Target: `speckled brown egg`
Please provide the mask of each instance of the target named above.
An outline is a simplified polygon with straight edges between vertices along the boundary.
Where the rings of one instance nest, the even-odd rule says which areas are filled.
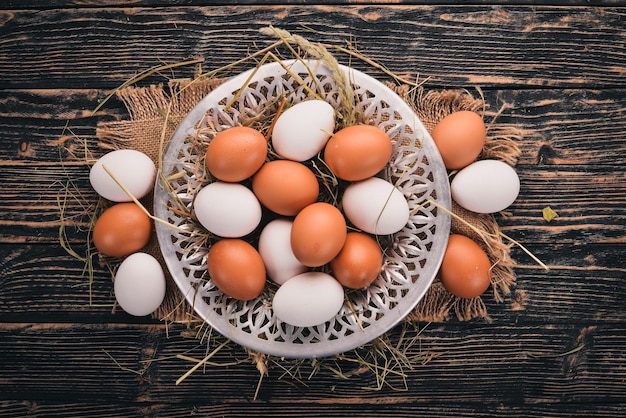
[[[324,159],[329,168],[338,178],[349,181],[357,181],[366,179],[376,174],[386,166],[392,153],[392,145],[390,137],[380,127],[369,125],[354,125],[342,129],[335,133],[329,140],[324,149]]]
[[[330,262],[340,251],[346,241],[347,227],[343,214],[333,205],[323,202],[316,202],[302,209],[294,219],[291,231],[290,240],[292,249],[295,256],[303,265],[310,267],[318,267]]]
[[[446,289],[451,293],[461,298],[474,298],[479,296],[486,291],[490,284],[491,264],[487,255],[479,245],[471,239],[463,235],[457,234],[450,235],[439,273],[440,280]]]
[[[475,161],[481,152],[484,146],[486,138],[486,128],[481,116],[474,112],[470,111],[458,111],[450,114],[441,120],[433,130],[431,134],[447,169],[452,170],[460,169]]]
[[[319,192],[319,184],[315,175],[308,167],[301,163],[288,160],[276,160],[264,164],[254,176],[252,182],[252,190],[263,206],[278,214],[286,216],[295,216],[301,209],[317,200]]]
[[[253,299],[260,295],[264,288],[266,281],[266,270],[261,256],[251,244],[241,239],[222,239],[211,246],[207,258],[207,267],[210,278],[217,288],[225,294],[233,298],[241,300],[248,300]]]
[[[348,232],[345,243],[340,252],[331,262],[332,275],[344,286],[351,289],[361,289],[370,285],[378,276],[381,270],[383,263],[383,255],[379,245],[373,237],[367,234],[359,232]]]
[[[252,128],[243,126],[237,126],[225,130],[218,133],[211,141],[207,149],[205,161],[206,167],[213,176],[220,180],[227,182],[240,182],[250,177],[264,164],[267,154],[267,142],[262,134],[258,131]]]
[[[92,233],[93,243],[100,253],[114,257],[122,257],[127,256],[140,250],[148,243],[151,235],[152,223],[148,215],[135,203],[129,202],[127,203],[119,203],[112,206],[104,211],[97,220]]]

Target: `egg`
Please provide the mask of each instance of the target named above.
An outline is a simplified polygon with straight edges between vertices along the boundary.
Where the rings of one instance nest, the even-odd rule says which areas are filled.
[[[289,280],[278,289],[273,297],[272,308],[276,317],[281,321],[299,327],[308,327],[322,324],[336,316],[343,306],[344,292],[341,284],[330,275],[320,272],[305,272]]]
[[[382,268],[383,262],[383,254],[378,243],[369,235],[359,232],[348,232],[345,243],[340,252],[330,263],[333,277],[344,286],[351,289],[361,289],[370,285],[378,276]]]
[[[463,235],[457,234],[452,234],[449,238],[440,269],[439,274],[440,279],[444,287],[451,293],[461,298],[474,298],[479,296],[486,291],[490,284],[491,264],[487,255],[478,244],[471,239]]]
[[[473,163],[459,171],[452,180],[450,186],[452,198],[461,206],[466,209],[478,213],[493,213],[501,211],[507,208],[516,200],[520,190],[520,181],[516,171],[509,165],[499,160],[481,160]]]
[[[161,304],[164,299],[166,291],[166,284],[164,272],[159,262],[152,256],[146,253],[141,252],[137,252],[126,257],[119,266],[114,278],[114,292],[118,305],[126,312],[135,316],[144,316],[153,313]]]
[[[307,267],[300,262],[293,253],[290,239],[293,222],[285,218],[279,218],[271,221],[264,227],[260,235],[258,243],[258,250],[263,260],[268,276],[276,283],[281,285],[289,279],[306,271]]]
[[[392,153],[392,143],[390,138],[383,130],[376,126],[366,125],[354,125],[342,129],[335,133],[329,140],[324,149],[324,160],[330,169],[338,178],[349,181],[358,181],[374,176],[386,166]]]
[[[252,190],[259,200],[265,207],[278,214],[286,216],[295,216],[301,209],[317,200],[319,192],[319,184],[315,175],[308,167],[301,163],[288,160],[274,160],[263,165],[253,178],[252,183]]]
[[[394,185],[383,179],[376,177],[371,178],[350,184],[344,192],[342,199],[342,208],[350,222],[363,231],[371,234],[382,235],[392,234],[402,229],[408,221],[410,212],[408,204],[404,196]]]
[[[320,100],[308,100],[294,105],[278,116],[272,132],[272,144],[276,153],[284,158],[302,162],[315,156],[323,149],[335,128],[334,108],[327,102]]]
[[[150,218],[137,204],[128,202],[118,203],[105,210],[98,218],[94,226],[92,233],[92,239],[95,246],[101,254],[114,257],[123,257],[136,252],[143,248],[148,242],[150,238],[152,229],[152,223]]]
[[[207,148],[205,160],[206,167],[213,176],[220,180],[228,182],[240,182],[250,177],[264,164],[267,154],[267,142],[264,136],[258,131],[252,128],[243,126],[232,127],[220,132],[212,139]]]
[[[117,183],[105,169],[108,169],[115,177],[135,198],[140,199],[147,195],[153,189],[157,171],[154,162],[146,155],[139,151],[128,149],[111,151],[100,158],[99,158],[90,170],[89,179],[92,187],[99,195],[113,202],[129,202],[133,200]]]
[[[316,202],[302,209],[295,218],[293,222],[290,239],[292,249],[295,256],[301,263],[309,267],[318,267],[330,262],[340,251],[344,244],[347,232],[345,219],[340,211],[332,205],[324,202]]]
[[[196,194],[194,202],[194,213],[201,225],[214,234],[226,238],[239,238],[251,233],[259,225],[262,215],[262,207],[253,192],[242,184],[216,181],[205,186]]]
[[[467,111],[463,110],[454,112],[445,117],[436,125],[431,134],[447,169],[453,170],[460,169],[475,161],[481,152],[484,146],[486,138],[486,128],[481,116],[472,111]]]
[[[207,257],[207,271],[212,282],[222,293],[239,300],[250,300],[259,296],[263,291],[266,281],[266,271],[261,257],[257,250],[249,243],[241,239],[222,239],[213,244],[210,248]]]

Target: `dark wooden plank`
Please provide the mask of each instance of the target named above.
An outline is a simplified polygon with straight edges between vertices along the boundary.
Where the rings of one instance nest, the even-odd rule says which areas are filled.
[[[470,86],[478,84],[485,87],[504,86],[618,86],[622,84],[625,65],[623,19],[623,8],[594,8],[523,6],[505,8],[485,6],[450,7],[446,6],[400,6],[385,8],[373,6],[331,6],[221,7],[52,9],[44,12],[21,10],[4,13],[0,33],[4,53],[0,57],[0,86],[4,88],[57,88],[96,87],[113,88],[130,75],[163,62],[179,62],[190,57],[204,57],[211,66],[219,67],[243,57],[254,44],[267,45],[271,40],[258,36],[258,29],[270,23],[319,41],[342,45],[352,40],[366,56],[381,60],[397,74],[430,76],[436,85]],[[302,28],[303,23],[317,34]],[[222,24],[229,21],[227,31]]]
[[[54,8],[131,7],[194,6],[228,6],[234,4],[225,0],[106,0],[49,0],[44,4],[31,0],[8,0],[2,7],[6,9],[33,9],[44,10]],[[316,0],[315,4],[322,5],[326,4],[335,5],[351,5],[362,4],[366,5],[377,4],[381,5],[390,4],[396,5],[400,4],[405,5],[415,4],[420,5],[448,5],[451,1],[439,0],[396,0],[392,1],[386,0]],[[542,5],[573,6],[619,6],[623,4],[620,0],[553,0],[540,2]],[[237,0],[238,5],[277,5],[277,0]],[[485,4],[489,5],[508,4],[505,0],[492,1],[486,0],[473,0],[471,4]],[[283,0],[279,4],[288,5],[301,5],[310,4],[309,0]],[[537,5],[536,0],[518,0],[514,3],[520,5]]]
[[[526,133],[519,143],[522,153],[517,169],[522,181],[521,198],[510,208],[511,216],[500,224],[525,242],[581,242],[612,243],[623,242],[624,231],[625,171],[622,162],[626,147],[621,135],[626,127],[624,90],[619,89],[598,91],[582,90],[549,90],[487,91],[485,96],[492,109],[504,102],[511,106],[497,121],[516,125]],[[83,226],[87,220],[77,216],[85,210],[73,196],[83,196],[86,202],[96,198],[87,181],[88,169],[82,150],[85,142],[96,157],[101,154],[96,146],[95,127],[99,121],[128,117],[118,101],[112,100],[94,117],[91,112],[104,95],[103,91],[85,90],[7,91],[0,93],[0,179],[4,185],[0,207],[1,238],[5,241],[56,242],[60,216],[58,199],[65,197],[64,188],[71,180],[77,188],[67,201],[66,213],[71,221]],[[561,217],[548,224],[542,217],[541,210],[550,205]],[[81,235],[68,228],[71,238],[81,239]]]
[[[392,404],[386,403],[353,405],[345,403],[325,404],[298,404],[295,408],[290,402],[271,402],[203,403],[185,404],[166,402],[149,404],[144,406],[125,403],[80,403],[76,401],[60,402],[48,401],[30,402],[0,401],[0,418],[22,418],[26,416],[44,416],[52,418],[74,416],[96,418],[117,418],[121,416],[138,416],[150,418],[176,418],[192,416],[213,417],[249,417],[252,408],[256,417],[293,417],[297,407],[298,417],[341,416],[369,418],[375,416],[383,418],[409,417],[429,417],[452,416],[462,418],[479,416],[525,418],[529,416],[539,416],[547,418],[579,418],[599,417],[613,418],[621,416],[626,405],[622,403],[608,404],[561,405],[557,404],[514,406],[506,407],[481,404],[451,405],[443,405],[424,402],[409,404]]]
[[[511,214],[507,219],[498,218],[502,227],[514,238],[527,243],[539,242],[548,244],[559,243],[577,244],[590,243],[623,244],[626,221],[624,211],[626,174],[623,168],[606,166],[601,168],[586,165],[568,169],[542,166],[517,168],[522,185],[519,199],[508,209]],[[58,232],[61,221],[61,216],[59,199],[64,199],[68,178],[77,187],[68,198],[65,209],[65,216],[69,224],[66,232],[71,240],[85,240],[86,234],[84,228],[92,215],[81,205],[85,203],[97,203],[97,198],[88,181],[89,166],[72,166],[71,177],[67,176],[66,168],[59,166],[16,165],[3,167],[0,173],[0,180],[6,185],[0,192],[0,241],[5,242],[37,242],[58,243]],[[558,218],[549,223],[542,218],[542,209],[549,205],[559,214]]]
[[[406,406],[417,403],[448,405],[483,405],[492,408],[503,405],[559,405],[561,410],[582,404],[623,404],[624,374],[622,347],[626,337],[624,324],[569,326],[477,325],[436,325],[424,330],[417,345],[407,351],[408,355],[439,354],[425,364],[415,364],[414,369],[404,368],[407,378],[389,376],[386,381],[389,386],[376,390],[376,377],[368,371],[344,381],[325,366],[337,366],[336,362],[321,361],[319,371],[308,378],[314,366],[307,362],[301,365],[302,380],[282,376],[284,371],[274,363],[262,384],[258,397],[259,401],[317,406],[322,409],[328,404]],[[197,371],[176,387],[175,381],[194,364],[171,357],[184,352],[189,356],[200,359],[206,355],[206,348],[180,336],[181,327],[169,326],[169,338],[163,325],[89,324],[19,324],[0,324],[3,378],[0,382],[0,399],[17,400],[109,399],[124,403],[161,404],[165,398],[174,405],[182,402],[204,405],[248,402],[254,398],[258,373],[254,365],[245,361],[246,354],[236,347],[220,350],[213,359],[218,364]],[[356,368],[352,364],[340,361],[339,366],[348,371]],[[241,365],[227,367],[223,365],[238,360],[244,361]]]
[[[626,90],[617,88],[600,90],[580,89],[573,90],[537,89],[483,91],[485,101],[494,112],[504,105],[508,106],[496,120],[497,124],[512,124],[523,130],[523,139],[518,143],[522,152],[518,165],[592,165],[596,166],[621,165],[626,146],[620,136],[626,128]],[[83,156],[80,151],[86,144],[97,155],[95,128],[98,122],[129,118],[121,103],[113,97],[95,116],[91,113],[106,96],[106,90],[53,90],[0,90],[0,160],[4,166],[10,161],[22,162],[53,162],[71,157],[67,152],[59,152],[59,140],[64,139],[73,152],[77,153],[77,159]],[[154,76],[145,81],[151,83],[167,83],[167,77]],[[435,85],[427,83],[423,86],[428,90],[440,91]],[[474,89],[468,89],[474,96],[479,97],[479,92]],[[370,67],[368,73],[376,74],[374,70]],[[386,76],[381,76],[380,80],[387,80]]]
[[[567,245],[557,244],[527,245],[528,250],[552,268],[547,273],[516,246],[512,251],[512,256],[519,263],[516,270],[517,282],[512,294],[501,303],[496,303],[488,291],[484,298],[488,311],[495,324],[502,325],[514,323],[531,324],[596,324],[626,323],[626,312],[623,308],[626,297],[626,283],[623,279],[626,272],[622,260],[625,246],[591,245]],[[0,321],[19,322],[42,321],[47,322],[146,323],[155,322],[148,319],[129,316],[119,309],[113,312],[115,300],[110,272],[95,262],[92,280],[84,271],[84,263],[72,258],[62,248],[39,245],[21,246],[0,244]],[[451,322],[458,322],[452,312]]]

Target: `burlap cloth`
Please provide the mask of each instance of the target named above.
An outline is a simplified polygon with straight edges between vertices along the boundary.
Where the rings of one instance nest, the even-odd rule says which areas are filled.
[[[116,95],[127,107],[129,119],[100,123],[97,128],[98,144],[104,151],[114,149],[134,149],[144,152],[157,163],[161,138],[169,139],[180,122],[195,104],[222,81],[217,79],[172,81],[167,86],[129,87],[119,90]],[[520,152],[516,144],[523,133],[514,126],[498,124],[497,117],[503,109],[493,112],[489,110],[483,99],[474,97],[468,91],[428,91],[389,84],[415,111],[430,132],[443,117],[457,110],[472,110],[483,116],[488,127],[486,144],[479,159],[489,158],[501,160],[515,167]],[[510,256],[510,245],[504,242],[498,234],[498,225],[495,215],[472,213],[453,203],[453,212],[482,232],[477,233],[456,217],[452,217],[451,232],[467,235],[484,248],[492,263],[492,281],[491,292],[494,299],[500,303],[509,294],[515,282],[514,263]],[[490,320],[483,299],[486,295],[472,299],[461,299],[450,294],[437,279],[423,299],[406,319],[413,321],[438,322],[448,320],[453,312],[460,321],[478,318]],[[160,308],[154,313],[155,317],[175,322],[188,321],[194,317],[193,310],[186,301],[169,275],[166,297]],[[154,233],[152,240],[144,250],[158,258],[167,271]],[[143,203],[148,209],[152,209],[151,199],[147,198]]]

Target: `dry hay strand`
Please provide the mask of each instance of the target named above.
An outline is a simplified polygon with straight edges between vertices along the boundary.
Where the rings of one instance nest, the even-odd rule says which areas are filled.
[[[229,72],[248,62],[256,62],[257,68],[269,59],[281,62],[279,47],[285,48],[298,60],[302,62],[311,57],[322,61],[329,67],[342,86],[340,118],[344,127],[356,120],[352,87],[341,71],[334,57],[328,50],[332,49],[360,59],[393,78],[396,84],[387,84],[412,107],[430,132],[445,115],[458,110],[471,110],[481,114],[485,119],[489,118],[487,142],[480,158],[495,158],[515,166],[520,151],[516,144],[523,135],[517,127],[496,123],[497,117],[505,110],[504,106],[496,112],[490,112],[480,91],[478,100],[467,91],[450,90],[442,91],[425,91],[422,83],[406,81],[354,49],[312,43],[304,38],[270,26],[260,32],[280,39],[276,42],[224,67],[197,74],[194,79],[170,80],[166,88],[161,84],[144,87],[132,87],[135,83],[161,71],[185,65],[200,64],[202,59],[154,67],[132,78],[111,93],[97,109],[114,95],[124,104],[129,114],[129,120],[100,123],[97,128],[100,151],[128,148],[136,149],[150,156],[160,167],[163,151],[177,126],[193,106],[227,78]],[[402,331],[398,341],[392,343],[388,334],[350,352],[324,359],[287,360],[249,351],[245,359],[238,359],[230,364],[253,363],[261,375],[255,398],[263,379],[274,366],[282,371],[280,378],[289,377],[303,383],[322,369],[329,371],[341,379],[372,372],[376,383],[372,389],[377,390],[390,385],[390,379],[401,379],[401,391],[407,388],[404,370],[431,360],[439,355],[414,349],[418,345],[422,329],[408,337],[407,328],[419,322],[439,322],[447,320],[453,311],[460,320],[489,317],[482,299],[460,300],[446,291],[439,282],[435,282],[417,308],[401,323]],[[508,294],[515,281],[513,270],[515,263],[509,256],[510,244],[522,245],[501,233],[493,216],[478,217],[465,213],[456,205],[452,207],[453,222],[452,231],[466,234],[480,243],[489,253],[492,264],[494,298],[499,302]],[[166,322],[187,324],[187,333],[195,339],[206,343],[207,353],[203,358],[193,358],[183,353],[176,358],[194,363],[190,370],[177,380],[178,385],[203,366],[220,364],[211,361],[219,351],[228,345],[228,340],[216,343],[211,337],[211,329],[199,318],[169,277],[166,300],[154,316]],[[249,121],[270,130],[276,116],[260,114]],[[317,174],[330,189],[336,180],[325,167],[320,167]],[[155,238],[147,249],[164,264]],[[138,202],[148,212],[152,202],[149,198],[146,202]],[[309,94],[316,96],[316,85],[310,87]],[[274,103],[274,109],[283,109],[284,104]],[[308,376],[303,375],[304,367],[308,364]],[[509,240],[509,244],[501,242],[504,236]]]

